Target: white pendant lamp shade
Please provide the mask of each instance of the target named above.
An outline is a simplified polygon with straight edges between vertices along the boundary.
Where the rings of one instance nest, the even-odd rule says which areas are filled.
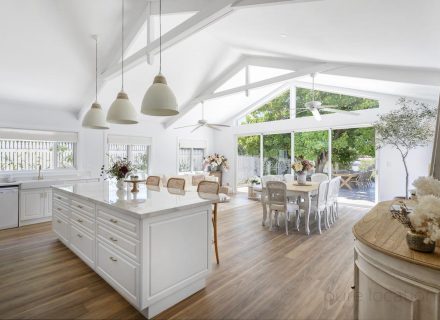
[[[120,124],[134,124],[138,123],[138,116],[133,105],[131,103],[128,98],[128,95],[124,91],[120,91],[117,96],[116,100],[112,103],[108,111],[107,116],[107,121],[111,123]]]
[[[101,107],[101,105],[97,102],[98,98],[98,87],[97,83],[98,73],[98,38],[96,34],[91,37],[95,40],[95,101],[84,117],[82,123],[82,127],[93,129],[110,129],[106,121],[106,117],[104,112]]]
[[[109,128],[106,122],[105,115],[105,114],[101,107],[99,103],[95,102],[94,102],[91,107],[89,111],[88,111],[83,119],[82,126],[86,128],[95,129],[109,129]]]
[[[143,99],[142,104],[141,112],[144,114],[154,116],[171,116],[179,114],[178,107],[175,95],[167,84],[166,78],[161,74],[159,73],[154,79],[153,83],[146,92]]]
[[[118,124],[138,124],[138,117],[137,113],[128,98],[128,95],[124,91],[124,12],[125,14],[124,5],[124,0],[122,0],[122,10],[121,41],[122,39],[121,48],[121,83],[122,87],[121,91],[117,94],[117,98],[111,105],[108,111],[107,116],[107,121],[111,123]]]

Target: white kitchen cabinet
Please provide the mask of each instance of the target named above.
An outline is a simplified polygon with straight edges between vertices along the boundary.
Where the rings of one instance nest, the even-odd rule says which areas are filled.
[[[34,219],[36,223],[46,218],[50,218],[52,214],[52,193],[51,189],[45,188],[37,189],[20,190],[20,221],[25,221],[24,225],[25,224],[29,224]]]

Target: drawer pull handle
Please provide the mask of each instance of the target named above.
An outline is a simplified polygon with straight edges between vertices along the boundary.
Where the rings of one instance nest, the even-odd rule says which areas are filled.
[[[63,222],[62,221],[58,219],[57,222],[59,223]]]
[[[113,223],[117,223],[119,221],[115,219],[111,219],[109,220]]]
[[[117,242],[118,240],[116,238],[112,237],[110,237],[110,240],[114,242]]]
[[[63,199],[62,198],[58,196],[56,198],[59,200]]]
[[[80,234],[78,234],[76,235],[80,238],[84,237]]]
[[[81,223],[84,221],[81,219],[77,219],[78,222]]]
[[[114,262],[118,261],[117,260],[116,258],[112,257],[109,258],[109,259]]]
[[[61,208],[57,208],[58,211],[62,211],[62,209]]]
[[[76,206],[81,209],[83,209],[83,206],[81,205]]]

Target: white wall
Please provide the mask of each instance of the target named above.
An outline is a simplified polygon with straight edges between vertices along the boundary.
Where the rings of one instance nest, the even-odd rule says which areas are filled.
[[[215,152],[223,154],[231,161],[231,169],[224,175],[224,183],[228,183],[232,186],[235,186],[235,174],[236,140],[238,136],[266,133],[276,133],[311,130],[324,130],[330,128],[335,128],[349,126],[360,126],[369,125],[377,121],[378,114],[387,112],[398,107],[396,103],[399,97],[395,96],[365,93],[366,97],[379,100],[379,109],[374,109],[359,111],[360,115],[356,117],[347,115],[339,114],[324,115],[321,122],[318,122],[311,117],[245,125],[226,129],[221,132],[216,132],[214,138]],[[377,151],[377,167],[379,178],[379,201],[391,199],[397,196],[404,195],[405,191],[405,175],[403,166],[399,152],[389,147]],[[420,176],[426,176],[429,172],[429,166],[431,159],[431,146],[412,150],[407,159],[410,172],[410,188],[413,180]],[[350,90],[345,89],[341,89],[341,93],[350,94]],[[437,104],[433,101],[427,101],[435,105]]]
[[[212,143],[213,139],[212,130],[201,129],[192,134],[186,129],[175,130],[173,129],[165,130],[161,123],[157,120],[148,117],[140,116],[141,120],[140,124],[127,126],[119,125],[111,125],[110,130],[103,131],[81,128],[81,121],[76,118],[76,115],[70,112],[53,110],[38,106],[22,106],[18,107],[13,104],[9,105],[0,105],[0,127],[26,129],[43,130],[66,131],[78,132],[79,141],[77,158],[78,172],[88,174],[94,177],[99,176],[101,167],[106,161],[105,157],[106,149],[106,134],[113,134],[152,137],[151,174],[175,174],[177,171],[177,153],[178,139],[183,138],[199,140],[206,140],[208,144],[207,152],[212,152],[213,148]]]

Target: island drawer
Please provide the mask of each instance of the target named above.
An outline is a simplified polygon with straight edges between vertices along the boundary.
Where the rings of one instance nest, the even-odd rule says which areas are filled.
[[[66,243],[70,242],[69,241],[69,229],[70,227],[68,222],[60,215],[55,213],[52,218],[52,222],[53,230],[59,237],[62,240]]]
[[[53,200],[56,200],[62,203],[67,206],[71,205],[70,204],[69,199],[65,196],[55,191],[53,194]]]
[[[71,220],[74,224],[79,225],[87,230],[93,234],[95,233],[95,222],[84,215],[82,215],[74,211],[72,211],[71,214]]]
[[[71,202],[71,208],[92,218],[96,217],[95,216],[95,207],[93,203],[87,202],[83,200],[76,199],[72,199]]]
[[[101,224],[98,224],[97,231],[98,236],[108,242],[113,247],[134,260],[139,261],[140,245],[138,241],[129,239],[125,236],[119,232],[113,231],[110,229],[105,227]]]
[[[54,214],[58,214],[63,217],[63,218],[68,220],[69,219],[70,211],[66,205],[62,202],[56,201],[54,199],[52,206],[52,213]]]
[[[95,239],[93,237],[82,231],[78,228],[72,225],[71,228],[71,232],[70,243],[71,247],[75,250],[82,259],[92,267],[93,267],[94,263]]]
[[[113,250],[109,249],[105,244],[98,240],[97,251],[97,271],[116,289],[130,301],[137,304],[137,298],[138,292],[137,285],[139,282],[139,266],[135,263],[130,262],[129,260],[124,258]]]
[[[136,239],[139,239],[140,220],[134,218],[106,208],[98,206],[97,209],[97,214],[98,224],[103,223],[110,226],[115,229]]]

